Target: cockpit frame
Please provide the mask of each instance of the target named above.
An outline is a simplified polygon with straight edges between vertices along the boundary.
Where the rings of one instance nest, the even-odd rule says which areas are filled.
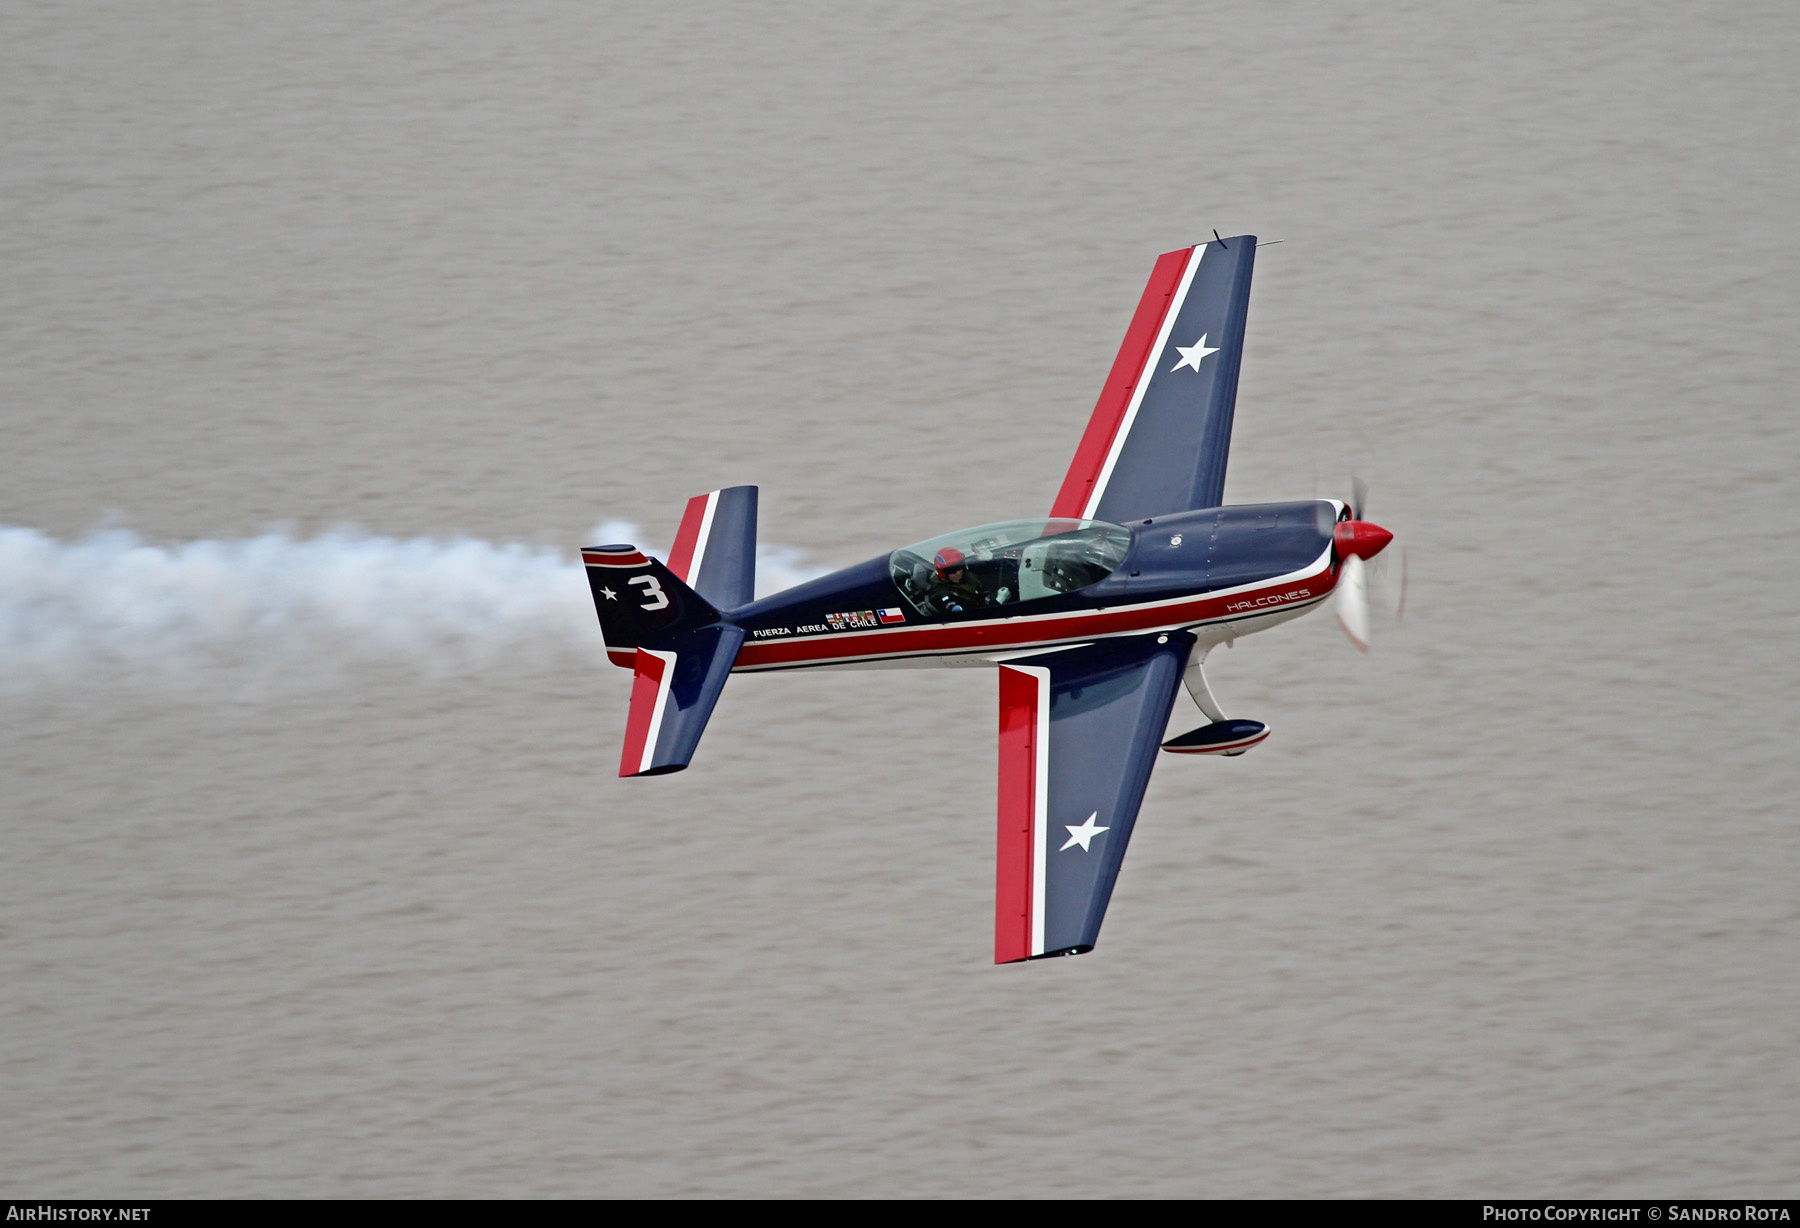
[[[889,573],[897,589],[916,611],[931,618],[999,608],[1007,611],[1082,590],[1105,579],[1123,562],[1131,544],[1131,531],[1111,522],[1054,517],[986,524],[935,537],[894,551],[889,557]]]

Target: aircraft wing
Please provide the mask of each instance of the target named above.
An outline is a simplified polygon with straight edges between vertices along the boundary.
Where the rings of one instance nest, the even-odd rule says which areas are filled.
[[[1160,515],[1221,505],[1256,244],[1247,234],[1162,255],[1157,262],[1050,515],[1128,522]]]
[[[995,943],[995,963],[1085,952],[1094,947],[1194,638],[1186,633],[1119,639],[1015,659],[999,668],[999,781]]]

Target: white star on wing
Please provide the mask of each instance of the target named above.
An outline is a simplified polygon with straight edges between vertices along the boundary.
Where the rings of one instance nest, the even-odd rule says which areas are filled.
[[[609,600],[617,600],[615,592],[608,587],[603,587],[601,591],[604,596]]]
[[[1182,357],[1178,363],[1170,369],[1170,373],[1189,365],[1198,374],[1201,361],[1207,356],[1218,351],[1218,347],[1206,347],[1207,334],[1203,334],[1192,347],[1175,347]]]
[[[1090,851],[1090,842],[1096,835],[1111,829],[1106,826],[1096,826],[1097,812],[1095,812],[1080,826],[1064,825],[1070,833],[1070,838],[1058,851],[1064,851],[1079,843],[1083,851]]]

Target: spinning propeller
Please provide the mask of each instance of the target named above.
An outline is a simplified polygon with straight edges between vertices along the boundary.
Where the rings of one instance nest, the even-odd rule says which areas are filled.
[[[1334,608],[1338,621],[1348,637],[1360,651],[1367,652],[1370,645],[1371,605],[1369,595],[1370,568],[1367,561],[1380,554],[1394,537],[1389,531],[1362,518],[1366,513],[1367,487],[1361,480],[1352,478],[1351,518],[1338,523],[1334,530],[1334,544],[1341,561]],[[1405,562],[1402,555],[1401,595],[1395,612],[1397,618],[1404,608]]]

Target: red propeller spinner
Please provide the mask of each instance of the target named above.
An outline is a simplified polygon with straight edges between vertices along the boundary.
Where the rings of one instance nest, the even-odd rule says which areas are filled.
[[[1334,544],[1340,558],[1356,557],[1367,560],[1380,553],[1393,539],[1393,533],[1371,522],[1358,520],[1348,520],[1337,523],[1333,531]]]
[[[1366,653],[1370,644],[1370,607],[1366,561],[1378,555],[1393,539],[1393,533],[1372,522],[1354,518],[1336,523],[1333,532],[1334,545],[1340,561],[1335,610],[1339,623],[1354,645]],[[1366,503],[1366,490],[1360,480],[1353,480],[1355,495],[1350,510],[1353,517],[1360,515]]]

